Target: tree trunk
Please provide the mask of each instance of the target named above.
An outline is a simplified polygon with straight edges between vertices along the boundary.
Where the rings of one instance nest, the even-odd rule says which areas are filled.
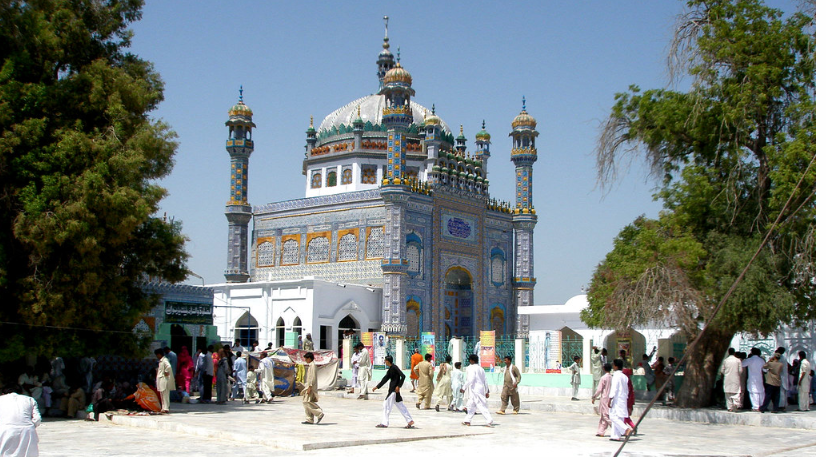
[[[710,406],[713,402],[713,391],[719,369],[735,333],[721,330],[709,325],[700,341],[698,341],[691,353],[687,355],[683,382],[676,397],[676,406],[686,408],[697,408]]]

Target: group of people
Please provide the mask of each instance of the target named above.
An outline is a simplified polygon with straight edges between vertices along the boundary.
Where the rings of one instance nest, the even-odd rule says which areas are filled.
[[[437,399],[436,409],[438,412],[442,402],[447,401],[448,410],[466,412],[462,425],[470,426],[473,418],[477,413],[483,416],[488,427],[493,427],[493,420],[487,407],[486,399],[490,396],[485,372],[479,364],[479,357],[472,353],[468,358],[469,364],[463,373],[459,362],[451,364],[452,357],[447,356],[436,372],[431,361],[432,357],[429,353],[422,357],[417,349],[411,359],[411,380],[417,382],[413,390],[418,396],[416,404],[417,409],[425,410],[429,409],[434,392]],[[384,377],[371,391],[375,391],[389,382],[388,391],[383,407],[383,417],[377,428],[388,428],[391,410],[396,407],[406,421],[406,428],[414,428],[413,418],[403,402],[401,391],[405,378],[403,373],[393,361],[393,357],[389,355],[384,358],[387,371]],[[516,391],[518,371],[514,366],[515,374],[510,374],[514,383],[510,388],[511,393],[506,394],[503,389],[503,409],[499,413],[503,414],[507,406],[506,397],[511,397]],[[513,399],[514,413],[518,412],[518,392]],[[506,358],[506,362],[510,363],[510,358]],[[432,383],[435,375],[436,384]]]
[[[596,436],[604,437],[610,425],[611,429],[610,440],[621,441],[623,437],[629,436],[636,428],[630,417],[635,403],[635,395],[633,385],[631,381],[632,371],[626,364],[630,362],[623,354],[609,363],[607,359],[607,350],[594,347],[593,352],[596,359],[592,358],[592,366],[596,365],[594,361],[598,362],[600,367],[598,372],[593,371],[595,387],[591,400],[592,404],[599,400],[598,412],[600,416]],[[602,362],[604,358],[606,362]]]
[[[760,349],[752,348],[749,354],[737,352],[731,347],[728,351],[728,357],[724,360],[720,372],[727,411],[732,412],[750,407],[754,412],[766,412],[771,405],[772,412],[785,411],[790,401],[797,400],[799,411],[808,411],[813,398],[811,381],[814,377],[814,373],[805,351],[799,351],[798,356],[791,365],[785,359],[785,347],[779,347],[765,362]]]

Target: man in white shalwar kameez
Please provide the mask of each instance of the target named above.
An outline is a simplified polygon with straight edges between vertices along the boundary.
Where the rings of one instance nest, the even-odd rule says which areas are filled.
[[[740,399],[741,387],[741,375],[743,372],[742,364],[739,358],[736,357],[736,352],[734,348],[730,348],[728,351],[729,356],[723,361],[721,372],[723,376],[723,384],[727,407],[728,411],[733,412],[740,408],[741,404]]]
[[[451,386],[453,394],[453,398],[448,409],[448,410],[461,411],[464,407],[464,400],[462,390],[465,383],[465,374],[461,369],[461,362],[457,362],[453,364],[455,368],[451,375]]]
[[[811,367],[810,363],[806,358],[806,352],[801,350],[798,354],[800,361],[798,396],[799,411],[809,411],[809,398],[811,379],[811,374],[810,376]]]
[[[14,393],[0,395],[0,457],[35,457],[39,455],[38,446],[38,439],[36,428],[41,422],[41,418],[36,401],[32,398]]]
[[[357,348],[359,352],[358,369],[358,374],[359,394],[358,399],[368,399],[367,392],[368,394],[368,383],[372,375],[372,365],[370,361],[370,355],[369,351],[364,349],[363,343],[359,342]]]
[[[788,362],[785,355],[786,347],[779,347],[775,352],[780,355],[779,361],[782,365],[780,378],[781,382],[779,405],[780,411],[785,411],[788,404],[789,381],[788,374]]]
[[[466,369],[466,380],[462,390],[465,398],[467,413],[463,425],[470,426],[470,423],[477,411],[485,418],[486,426],[493,427],[493,421],[488,409],[486,399],[489,398],[489,391],[484,370],[478,363],[478,356],[472,353],[468,358],[470,364]]]
[[[609,397],[609,414],[612,426],[612,435],[610,439],[613,441],[622,441],[622,437],[630,435],[632,429],[623,421],[629,416],[627,404],[628,396],[628,377],[624,375],[622,371],[624,363],[622,359],[614,359],[613,364],[614,373],[612,373],[611,386]]]
[[[265,402],[273,402],[273,397],[272,393],[274,390],[274,373],[273,375],[274,362],[272,358],[268,357],[266,352],[261,352],[261,359],[259,363],[259,369],[261,377],[261,389]]]
[[[352,380],[351,383],[352,388],[350,392],[355,394],[359,388],[358,376],[359,370],[359,363],[361,355],[363,348],[363,346],[360,341],[355,347],[355,352],[351,357]],[[359,348],[359,345],[362,345],[362,348]],[[360,391],[357,392],[360,393]]]
[[[748,371],[747,384],[747,388],[751,401],[752,407],[752,411],[759,412],[761,406],[763,402],[765,394],[763,375],[763,367],[766,363],[761,356],[761,351],[756,348],[752,348],[751,352],[751,356],[742,362],[743,367]]]

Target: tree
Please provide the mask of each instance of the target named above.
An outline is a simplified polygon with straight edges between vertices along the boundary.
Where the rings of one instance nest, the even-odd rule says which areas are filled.
[[[141,0],[39,0],[4,2],[0,9],[0,132],[0,299],[0,330],[6,351],[0,361],[15,359],[25,354],[79,356],[115,350],[122,355],[138,354],[146,344],[129,332],[156,302],[140,288],[146,276],[180,282],[186,275],[184,242],[180,224],[153,217],[166,191],[154,182],[171,172],[176,145],[173,132],[147,115],[162,101],[163,84],[151,64],[128,52],[131,35],[127,24],[140,18]]]
[[[617,95],[610,117],[603,123],[596,154],[601,184],[611,185],[623,160],[642,153],[659,183],[655,196],[664,204],[658,219],[640,218],[620,232],[609,255],[596,269],[587,293],[590,306],[581,316],[588,325],[623,329],[652,323],[681,328],[690,342],[704,330],[703,337],[688,355],[684,382],[677,403],[687,408],[709,405],[717,371],[733,335],[741,331],[769,334],[782,324],[801,324],[815,318],[815,43],[813,19],[799,12],[784,19],[782,13],[755,0],[689,0],[689,11],[678,20],[670,62],[673,76],[686,69],[692,87],[686,92],[664,89],[641,90],[636,87]],[[767,243],[717,317],[710,317],[713,311],[769,234]]]

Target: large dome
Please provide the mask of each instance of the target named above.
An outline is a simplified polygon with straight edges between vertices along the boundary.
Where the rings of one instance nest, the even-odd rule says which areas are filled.
[[[368,121],[374,125],[381,124],[382,120],[382,111],[385,105],[385,99],[383,95],[374,94],[360,98],[338,109],[326,117],[318,128],[318,132],[323,132],[334,127],[338,128],[340,125],[351,126],[353,122],[358,116],[358,111],[360,106],[361,117],[366,124]],[[430,111],[418,103],[411,101],[414,124],[421,125],[430,112]],[[447,135],[451,133],[450,129],[443,120],[441,123],[443,132]]]

